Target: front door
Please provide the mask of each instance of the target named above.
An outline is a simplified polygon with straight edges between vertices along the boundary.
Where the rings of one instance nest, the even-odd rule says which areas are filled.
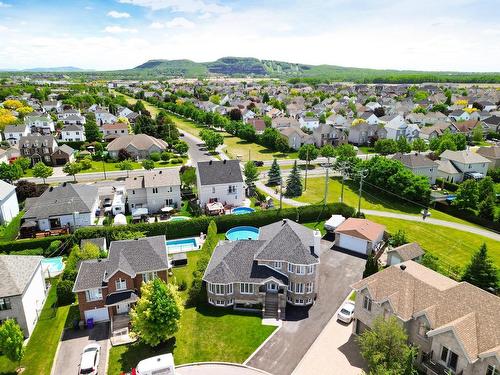
[[[117,314],[125,314],[129,312],[129,304],[127,303],[123,303],[125,304],[120,304],[116,305]]]
[[[268,292],[272,292],[274,293],[278,292],[278,284],[277,284],[273,282],[269,282],[268,284],[267,282],[267,290]]]

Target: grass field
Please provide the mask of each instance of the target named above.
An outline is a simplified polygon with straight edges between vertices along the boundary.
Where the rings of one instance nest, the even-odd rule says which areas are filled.
[[[152,356],[170,352],[174,355],[176,364],[207,361],[223,361],[241,363],[274,331],[275,327],[262,325],[260,316],[246,314],[206,305],[195,307],[190,307],[184,310],[181,320],[181,327],[175,337],[153,349],[141,343],[114,347],[110,351],[108,374],[117,375],[136,366],[139,360]],[[192,273],[201,254],[200,250],[188,253],[188,265],[174,269],[174,276],[177,283],[183,280],[190,286],[192,279]],[[180,293],[184,299],[188,296],[186,291]]]
[[[106,162],[104,163],[100,161],[92,161],[92,167],[89,169],[83,170],[79,173],[95,173],[102,172],[106,169],[106,172],[116,171],[120,171],[119,164],[118,162]],[[182,164],[180,163],[173,164],[173,163],[162,161],[158,161],[160,162],[155,162],[155,168],[162,168],[169,167],[182,166]],[[142,164],[139,162],[132,161],[133,170],[142,169]],[[187,158],[182,158],[184,163]]]

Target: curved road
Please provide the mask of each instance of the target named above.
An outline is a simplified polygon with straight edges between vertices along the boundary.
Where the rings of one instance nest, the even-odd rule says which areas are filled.
[[[392,218],[418,222],[423,222],[435,225],[437,225],[468,232],[483,236],[500,242],[500,234],[495,232],[480,228],[453,222],[430,218],[423,220],[422,216],[417,216],[384,211],[370,210],[362,210],[362,212],[369,215]],[[257,188],[263,191],[268,195],[279,201],[279,194],[275,193],[274,189],[268,187],[260,181],[256,183]],[[309,205],[306,203],[300,202],[287,198],[283,198],[283,202],[289,205],[298,207],[300,206]]]

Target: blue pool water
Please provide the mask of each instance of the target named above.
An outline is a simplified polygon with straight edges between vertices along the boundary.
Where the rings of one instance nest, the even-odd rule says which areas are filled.
[[[64,268],[64,263],[63,265],[62,257],[57,257],[53,258],[44,258],[42,261],[42,269],[43,269],[45,273],[49,273],[52,275],[58,274],[62,272]]]
[[[251,213],[255,211],[253,208],[247,207],[237,207],[233,209],[232,210],[232,214],[240,215],[241,214],[246,214]]]
[[[231,241],[242,240],[247,240],[249,239],[254,240],[258,239],[259,233],[259,229],[255,227],[249,226],[240,226],[232,228],[226,232],[226,238]]]
[[[190,220],[190,218],[185,216],[174,216],[167,220],[167,221],[171,222],[180,221]]]
[[[171,240],[166,241],[166,244],[168,253],[184,252],[193,250],[198,248],[197,243],[195,238],[187,238],[183,239]]]

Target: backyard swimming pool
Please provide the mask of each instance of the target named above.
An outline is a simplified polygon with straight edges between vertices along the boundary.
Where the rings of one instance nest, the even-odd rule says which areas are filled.
[[[245,207],[241,206],[243,207],[237,207],[231,210],[232,214],[234,214],[238,215],[252,213],[255,211],[253,208],[249,207]]]
[[[51,277],[59,274],[63,271],[64,267],[63,260],[62,262],[63,257],[56,257],[54,258],[44,258],[42,261],[42,269],[44,273],[45,277]]]
[[[170,240],[166,241],[167,250],[168,254],[172,254],[186,252],[194,250],[197,250],[199,247],[197,238],[192,237],[194,238],[186,238],[182,239]]]
[[[249,226],[240,226],[232,228],[226,232],[226,238],[231,241],[242,240],[247,240],[249,239],[254,240],[258,239],[259,233],[259,229],[255,227]]]
[[[172,217],[167,220],[168,222],[183,221],[190,220],[190,218],[185,216],[176,216]]]

